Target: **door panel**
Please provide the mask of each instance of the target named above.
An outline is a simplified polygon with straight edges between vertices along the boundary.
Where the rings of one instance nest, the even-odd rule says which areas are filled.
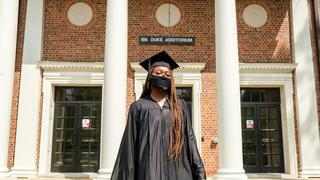
[[[241,102],[242,124],[243,154],[244,169],[249,173],[283,173],[284,171],[282,139],[280,100],[280,95],[279,88],[241,88]]]
[[[254,104],[242,104],[242,128],[243,150],[243,158],[244,168],[247,173],[277,172],[278,173],[284,172],[283,155],[282,138],[281,131],[281,126],[280,105]],[[253,122],[253,125],[250,125],[250,122]]]
[[[261,104],[256,106],[261,114],[262,108],[266,116],[260,120],[260,121],[265,123],[269,125],[266,129],[261,128],[261,141],[263,157],[263,164],[261,164],[261,172],[269,172],[280,173],[284,172],[283,153],[282,140],[282,136],[280,108],[280,104],[274,105],[268,104]]]
[[[97,172],[99,168],[100,150],[100,130],[102,87],[57,87],[55,89],[54,129],[53,136],[51,172]]]
[[[99,149],[100,143],[100,105],[98,104],[89,104],[91,105],[85,104],[87,105],[81,105],[80,111],[81,113],[81,123],[82,123],[79,129],[79,134],[80,140],[79,142],[80,146],[79,150],[80,158],[79,169],[81,169],[83,173],[84,172],[98,171],[100,152],[100,147]],[[83,120],[89,120],[89,124],[88,126],[83,124]]]
[[[241,109],[242,119],[242,125],[243,153],[243,157],[244,169],[248,172],[252,172],[257,171],[258,163],[258,148],[257,143],[258,145],[256,134],[257,134],[256,130],[257,120],[257,116],[255,112],[255,107],[251,105],[243,105]]]
[[[53,146],[52,159],[51,172],[97,172],[99,168],[100,152],[100,135],[101,103],[57,103],[55,105],[55,118],[53,138]]]
[[[67,103],[63,104],[57,103],[55,105],[55,117],[53,139],[52,167],[51,170],[54,172],[72,172],[75,167],[75,156],[76,150],[74,144],[74,136],[76,132],[77,126],[76,122],[77,118],[77,114],[78,106],[75,104]]]

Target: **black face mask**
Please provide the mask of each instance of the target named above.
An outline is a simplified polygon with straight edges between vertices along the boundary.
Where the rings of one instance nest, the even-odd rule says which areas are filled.
[[[158,89],[162,92],[170,92],[171,83],[171,79],[168,78],[164,76],[156,76],[152,75],[150,78],[150,85]]]

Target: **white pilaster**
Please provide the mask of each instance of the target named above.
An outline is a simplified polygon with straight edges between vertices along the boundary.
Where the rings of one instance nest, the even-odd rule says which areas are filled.
[[[300,175],[303,177],[320,177],[320,147],[319,132],[315,85],[315,81],[313,63],[311,41],[309,26],[310,27],[309,21],[307,0],[292,0],[292,8],[293,39],[294,45],[293,54],[294,60],[298,65],[295,72],[296,81],[295,81],[297,105],[297,113],[300,149],[301,169]]]
[[[26,22],[23,54],[21,76],[19,100],[19,108],[17,124],[16,144],[15,153],[14,166],[11,173],[13,176],[26,177],[36,175],[37,170],[36,163],[36,157],[37,153],[36,149],[37,141],[37,132],[38,128],[37,126],[39,118],[40,91],[41,81],[40,69],[37,66],[37,62],[41,60],[42,34],[43,3],[43,0],[33,0],[28,2],[27,7]]]
[[[10,131],[11,109],[12,101],[12,96],[14,77],[15,59],[16,51],[16,47],[18,16],[19,0],[12,0],[8,1],[4,0],[0,0],[0,64],[0,176],[8,176],[7,160],[8,156],[9,133]]]
[[[107,0],[106,36],[105,51],[105,67],[104,71],[105,75],[104,83],[103,112],[102,130],[101,141],[100,166],[99,174],[97,179],[109,179],[112,171],[125,125],[126,113],[126,95],[127,73],[127,36],[128,20],[127,16],[128,0]]]
[[[243,168],[242,151],[241,124],[240,88],[239,79],[238,47],[236,16],[235,0],[215,0],[215,17],[216,59],[217,91],[218,128],[219,143],[219,168],[215,177],[215,179],[240,179],[247,179]]]

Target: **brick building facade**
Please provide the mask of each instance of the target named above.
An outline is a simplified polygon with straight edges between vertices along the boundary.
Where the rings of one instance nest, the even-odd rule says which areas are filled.
[[[146,73],[137,64],[146,58],[162,50],[166,51],[182,66],[174,74],[179,93],[190,105],[194,131],[208,177],[218,179],[229,178],[293,178],[320,177],[320,161],[319,116],[320,110],[319,66],[316,40],[314,6],[312,0],[249,0],[225,1],[225,7],[216,13],[219,4],[213,0],[184,1],[180,0],[127,0],[78,0],[70,1],[48,0],[15,0],[11,2],[0,2],[0,24],[7,23],[1,11],[5,9],[11,10],[17,21],[17,33],[4,31],[11,34],[17,46],[11,49],[0,42],[5,61],[1,61],[2,71],[11,73],[2,73],[3,87],[13,86],[11,93],[0,98],[11,98],[9,106],[3,102],[0,107],[7,107],[2,112],[2,134],[5,139],[0,145],[0,177],[56,177],[75,176],[107,179],[110,175],[116,153],[126,120],[126,114],[130,104],[140,96]],[[140,37],[194,37],[194,45],[175,44],[140,44]],[[224,92],[221,85],[228,81],[240,88]],[[236,44],[229,44],[225,47],[219,37],[230,37]],[[9,59],[10,50],[15,53],[14,65],[4,65]],[[217,33],[218,24],[225,21],[220,27],[237,28],[234,34],[227,28]],[[231,11],[235,13],[233,17],[218,15],[223,11]],[[228,76],[221,71],[234,68],[237,70]],[[230,61],[223,58],[228,56],[228,52],[237,62]],[[230,92],[239,98],[227,99]],[[170,20],[168,25],[162,24],[164,20]],[[237,106],[241,106],[241,114],[237,112]],[[236,118],[227,118],[229,113]],[[229,25],[233,18],[237,22]],[[229,102],[235,106],[226,107]],[[171,20],[177,24],[170,25]]]

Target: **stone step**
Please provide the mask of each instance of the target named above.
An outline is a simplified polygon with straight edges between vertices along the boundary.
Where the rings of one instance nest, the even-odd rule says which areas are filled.
[[[93,178],[74,177],[37,177],[35,178],[8,178],[4,180],[93,180]],[[296,179],[288,178],[280,178],[282,179],[276,178],[267,178],[269,179],[263,178],[250,178],[247,180],[320,180],[320,176],[319,178],[294,178]],[[207,180],[214,180],[214,178],[212,177],[208,177]],[[0,179],[2,180],[1,177]]]
[[[90,178],[53,178],[49,177],[51,178],[19,178],[16,180],[93,180]],[[284,178],[282,179],[247,179],[250,180],[320,180],[320,178],[312,178],[304,179],[306,178],[290,179]],[[209,178],[206,180],[213,180],[213,178]]]
[[[250,179],[250,178],[247,180],[320,180],[320,178],[293,178],[295,179],[289,178],[284,178],[280,179],[276,178],[268,179],[260,179],[254,178],[256,179]]]
[[[93,180],[90,178],[64,178],[60,177],[62,178],[27,178],[29,179],[23,178],[19,178],[16,180]]]

